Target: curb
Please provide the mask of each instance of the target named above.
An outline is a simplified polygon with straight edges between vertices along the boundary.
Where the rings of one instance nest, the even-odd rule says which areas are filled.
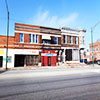
[[[72,75],[77,74],[90,73],[100,73],[100,70],[96,69],[87,69],[89,70],[86,69],[84,70],[63,70],[55,71],[51,72],[53,71],[49,72],[34,72],[36,73],[31,72],[19,73],[14,73],[6,74],[2,74],[0,75],[0,79],[6,79],[19,78],[30,78],[34,77],[32,78],[43,77],[55,76],[64,75]]]

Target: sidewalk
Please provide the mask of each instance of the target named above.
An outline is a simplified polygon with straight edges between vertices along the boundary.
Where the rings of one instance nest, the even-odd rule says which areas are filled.
[[[69,64],[65,63],[67,64],[62,64],[55,66],[34,66],[20,67],[8,68],[8,70],[30,70],[43,69],[47,69],[50,68],[48,69],[52,68],[50,69],[55,68],[78,68],[86,66],[85,64],[81,63],[82,64],[76,63],[72,63],[74,64],[67,63]],[[0,68],[1,73],[2,71],[6,71],[5,70],[4,68]]]
[[[29,78],[44,77],[52,76],[67,75],[82,74],[89,73],[98,73],[99,75],[100,71],[100,67],[88,67],[74,68],[66,68],[62,67],[64,68],[58,67],[60,68],[56,67],[51,67],[53,68],[49,67],[46,69],[47,68],[42,68],[42,71],[41,69],[31,70],[33,69],[29,70],[11,70],[5,71],[5,72],[0,74],[0,79],[5,79],[20,78]]]

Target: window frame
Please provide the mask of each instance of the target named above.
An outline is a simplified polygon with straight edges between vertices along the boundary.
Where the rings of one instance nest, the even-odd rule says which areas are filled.
[[[67,42],[67,35],[63,35],[63,43],[66,44]],[[65,39],[64,40],[64,38],[65,38]]]
[[[20,43],[24,43],[24,39],[24,34],[22,33],[19,33],[19,41]],[[21,34],[23,35],[22,39],[23,37],[22,41],[23,40],[22,42],[21,40]]]
[[[29,39],[29,43],[32,43],[32,34],[29,34]],[[30,37],[31,35],[31,38]],[[31,42],[30,40],[31,39]]]
[[[59,44],[58,43],[58,38],[59,37],[54,37],[54,42],[54,44]],[[56,41],[55,38],[57,39]],[[55,43],[56,42],[57,42],[57,43]]]
[[[69,43],[72,44],[73,44],[73,36],[69,36]],[[71,38],[70,39],[70,37],[71,37]]]
[[[29,40],[29,43],[36,44],[38,44],[38,34],[28,34],[31,35],[31,43]],[[37,38],[37,39],[36,40],[36,38]]]
[[[75,36],[75,45],[78,45],[78,38],[79,37]]]

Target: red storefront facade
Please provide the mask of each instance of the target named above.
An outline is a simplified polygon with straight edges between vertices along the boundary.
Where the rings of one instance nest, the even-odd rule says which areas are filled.
[[[41,65],[44,66],[56,66],[57,60],[57,55],[55,51],[56,50],[42,50],[41,55]]]

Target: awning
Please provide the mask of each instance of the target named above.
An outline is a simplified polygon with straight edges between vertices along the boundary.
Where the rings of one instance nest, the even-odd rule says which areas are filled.
[[[47,35],[42,35],[42,39],[44,39],[51,40],[51,37],[50,36],[46,34]]]

